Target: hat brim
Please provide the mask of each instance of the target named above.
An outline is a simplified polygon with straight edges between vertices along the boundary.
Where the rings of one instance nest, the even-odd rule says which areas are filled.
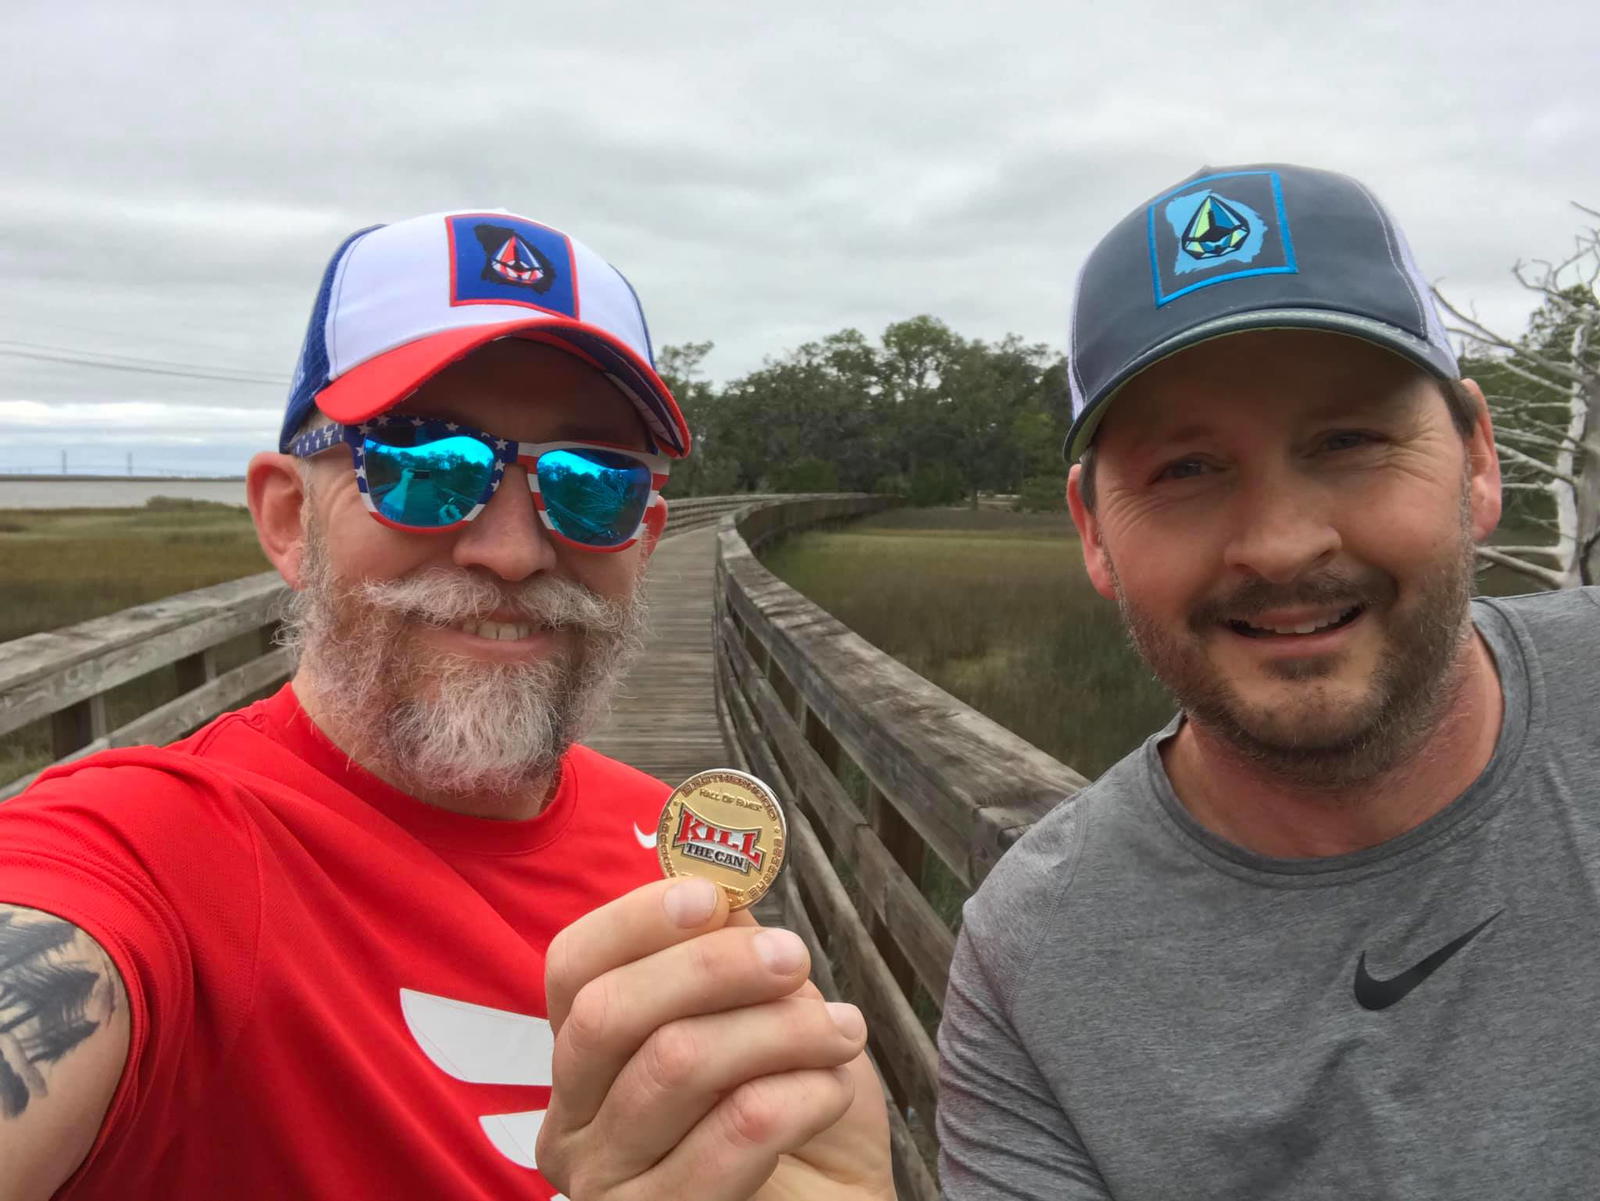
[[[629,398],[660,451],[673,459],[688,455],[691,445],[691,433],[673,396],[656,371],[629,346],[595,326],[563,318],[536,318],[448,329],[407,342],[350,368],[316,394],[317,407],[332,420],[347,424],[366,420],[399,404],[440,371],[491,341],[511,337],[551,343],[584,359],[603,373]]]
[[[1313,330],[1352,336],[1397,354],[1440,379],[1457,379],[1461,370],[1453,354],[1398,327],[1359,315],[1323,309],[1274,309],[1232,314],[1189,328],[1134,358],[1104,384],[1071,425],[1062,449],[1067,462],[1075,462],[1091,442],[1108,407],[1121,387],[1136,375],[1163,360],[1200,343],[1235,334],[1259,330]]]

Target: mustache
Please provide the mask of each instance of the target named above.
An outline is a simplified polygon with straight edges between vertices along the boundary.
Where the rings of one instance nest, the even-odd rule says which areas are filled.
[[[1246,621],[1270,610],[1305,606],[1374,607],[1393,600],[1396,594],[1396,584],[1392,577],[1374,570],[1355,574],[1330,571],[1281,585],[1261,578],[1251,579],[1224,595],[1200,602],[1191,609],[1189,624],[1196,631],[1230,621]]]
[[[351,590],[361,601],[386,614],[432,626],[487,620],[493,614],[513,614],[513,620],[550,628],[568,628],[604,634],[618,634],[628,629],[629,603],[606,599],[572,581],[545,574],[509,587],[459,570],[432,569],[397,580],[363,582]]]

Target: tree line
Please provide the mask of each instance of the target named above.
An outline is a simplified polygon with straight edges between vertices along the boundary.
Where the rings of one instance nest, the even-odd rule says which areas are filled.
[[[853,328],[807,343],[718,388],[700,373],[711,342],[667,346],[658,354],[658,367],[677,397],[696,439],[695,454],[673,470],[673,495],[714,495],[746,491],[863,491],[900,494],[923,506],[975,501],[979,492],[1016,494],[1031,486],[1060,495],[1062,478],[1060,454],[1070,411],[1064,357],[1047,347],[1009,336],[996,342],[964,338],[935,317],[923,315],[889,325],[875,343]]]

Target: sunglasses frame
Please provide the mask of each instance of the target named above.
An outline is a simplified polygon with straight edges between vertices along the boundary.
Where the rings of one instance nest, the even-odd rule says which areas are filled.
[[[410,533],[437,534],[458,530],[478,516],[499,488],[508,467],[514,464],[523,466],[541,523],[552,538],[566,545],[591,552],[616,554],[634,545],[649,522],[652,509],[667,504],[660,494],[668,478],[670,460],[666,456],[625,446],[598,441],[517,442],[457,422],[417,416],[389,416],[354,424],[332,423],[300,434],[289,443],[288,454],[307,459],[343,444],[350,450],[357,486],[367,512],[383,526]],[[365,468],[365,442],[368,435],[389,428],[407,427],[438,438],[467,436],[486,445],[494,454],[494,466],[484,490],[471,509],[455,522],[439,526],[415,526],[396,522],[380,512],[369,491]],[[621,454],[639,462],[651,472],[651,491],[635,528],[627,539],[615,545],[598,546],[569,538],[556,527],[547,509],[538,477],[537,462],[544,453],[564,449],[589,449]]]

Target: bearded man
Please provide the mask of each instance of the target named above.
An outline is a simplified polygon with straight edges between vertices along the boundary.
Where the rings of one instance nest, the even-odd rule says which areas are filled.
[[[854,1074],[866,1073],[861,1016],[803,990],[808,962],[795,935],[731,923],[719,890],[705,881],[666,882],[634,831],[655,826],[668,786],[575,744],[640,641],[642,571],[666,519],[660,488],[691,435],[653,366],[642,310],[624,277],[568,234],[508,212],[435,214],[356,233],[337,250],[322,280],[276,452],[252,460],[247,491],[261,546],[295,592],[287,625],[299,659],[290,685],[169,747],[116,750],[50,772],[0,812],[0,1200],[43,1199],[550,1198],[596,1159],[563,1138],[555,1182],[539,1171],[541,1129],[553,1091],[590,1052],[555,1034],[545,988],[547,950],[562,927],[631,889],[681,941],[705,934],[703,957],[746,972],[775,1004],[754,1012],[738,997],[720,996],[696,1028],[720,1048],[713,1092],[662,1091],[626,1109],[564,1090],[564,1126],[614,1154],[626,1133],[671,1131],[634,1170],[656,1196],[718,1196],[717,1187],[750,1190],[852,1104]],[[785,1118],[751,1137],[753,1095]],[[664,989],[640,977],[631,1014]]]
[[[1501,516],[1497,458],[1484,397],[1461,372],[1399,229],[1362,184],[1330,172],[1271,164],[1204,170],[1131,212],[1093,251],[1080,276],[1070,350],[1075,419],[1068,438],[1068,500],[1095,588],[1118,603],[1138,651],[1178,700],[1179,717],[1081,794],[1046,817],[1006,856],[966,908],[941,1031],[941,1180],[950,1199],[1475,1198],[1590,1196],[1600,1169],[1600,1047],[1591,1034],[1600,991],[1600,720],[1594,697],[1600,653],[1600,589],[1472,601],[1474,551]]]

